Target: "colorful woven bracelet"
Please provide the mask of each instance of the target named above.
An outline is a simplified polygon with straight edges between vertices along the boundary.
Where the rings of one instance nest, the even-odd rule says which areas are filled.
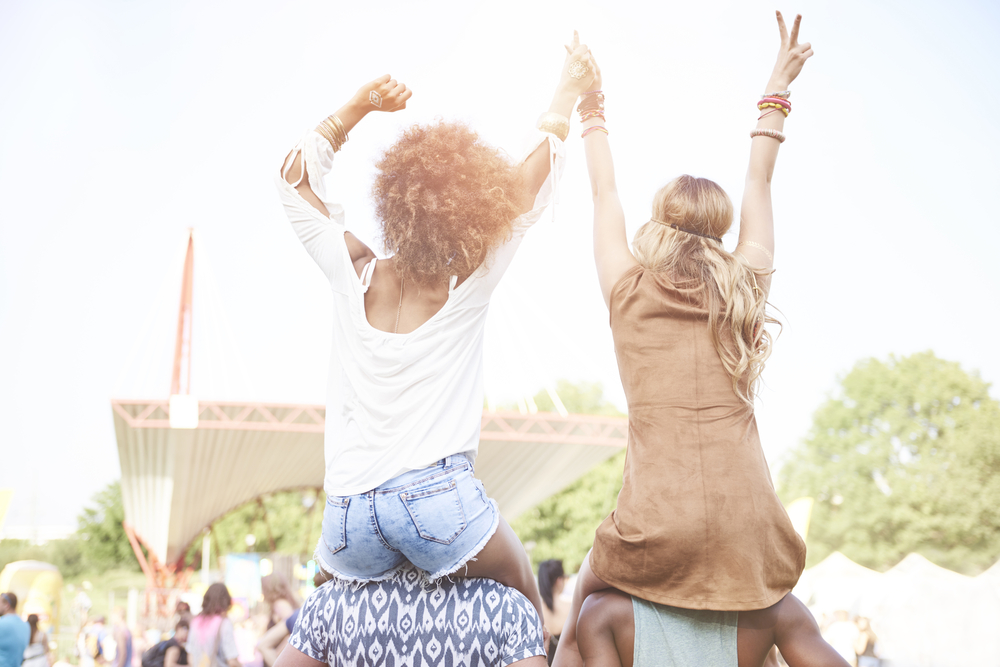
[[[774,92],[766,94],[761,97],[761,101],[769,97],[786,99],[786,100],[790,98],[791,92],[790,90],[783,90],[785,91]]]
[[[764,136],[775,139],[780,143],[782,143],[786,140],[786,136],[780,131],[768,128],[756,128],[750,132],[750,137],[753,138],[757,136]]]
[[[604,91],[600,90],[592,90],[594,91],[590,91],[583,93],[583,96],[602,93]]]
[[[577,109],[581,114],[584,112],[597,109],[598,110],[604,110],[604,96],[600,93],[592,97],[585,98],[580,104]]]
[[[601,110],[598,109],[594,110],[589,110],[581,112],[580,115],[581,123],[592,118],[599,117],[602,119],[605,119],[605,113]]]
[[[783,112],[786,117],[790,114],[790,110],[780,105],[772,103],[762,103],[758,105],[758,110],[763,110],[766,108],[771,107],[779,109]]]
[[[757,104],[769,103],[778,104],[791,111],[791,106],[790,102],[781,98],[767,97]]]
[[[609,131],[603,126],[596,125],[585,129],[581,134],[581,138],[585,138],[587,135],[592,133],[596,131],[602,132],[607,135]]]

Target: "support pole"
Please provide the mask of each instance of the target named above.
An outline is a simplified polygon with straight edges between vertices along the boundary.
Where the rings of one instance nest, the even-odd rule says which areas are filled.
[[[201,582],[206,585],[209,584],[210,563],[211,541],[211,531],[206,531],[203,537],[202,546]]]
[[[150,589],[156,585],[156,579],[152,569],[145,556],[140,545],[134,530],[128,523],[123,521],[123,527],[139,563],[140,567],[147,579],[147,585]]]
[[[267,511],[262,498],[258,496],[257,501],[261,514],[262,519],[265,525],[269,542],[269,548],[272,553],[276,552],[276,544],[268,519]]]

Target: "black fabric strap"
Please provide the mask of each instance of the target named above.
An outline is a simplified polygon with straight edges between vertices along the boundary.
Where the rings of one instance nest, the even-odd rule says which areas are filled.
[[[710,239],[715,241],[721,243],[721,238],[685,228],[679,226],[673,223],[666,222],[651,218],[651,221],[670,227],[678,231],[697,236]]]

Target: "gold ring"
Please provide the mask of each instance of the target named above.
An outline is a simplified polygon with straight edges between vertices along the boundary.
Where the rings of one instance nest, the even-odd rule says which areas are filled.
[[[577,80],[581,79],[589,72],[589,68],[581,61],[578,60],[571,63],[568,68],[568,72],[569,76]]]

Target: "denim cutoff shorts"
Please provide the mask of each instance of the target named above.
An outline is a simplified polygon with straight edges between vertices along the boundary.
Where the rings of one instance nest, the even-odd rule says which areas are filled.
[[[334,577],[349,581],[376,581],[391,578],[409,561],[435,579],[453,573],[483,549],[496,530],[500,516],[496,503],[487,496],[481,482],[473,476],[473,465],[463,453],[444,458],[429,467],[404,473],[363,494],[327,497],[322,524],[322,535],[315,553],[320,567]]]

